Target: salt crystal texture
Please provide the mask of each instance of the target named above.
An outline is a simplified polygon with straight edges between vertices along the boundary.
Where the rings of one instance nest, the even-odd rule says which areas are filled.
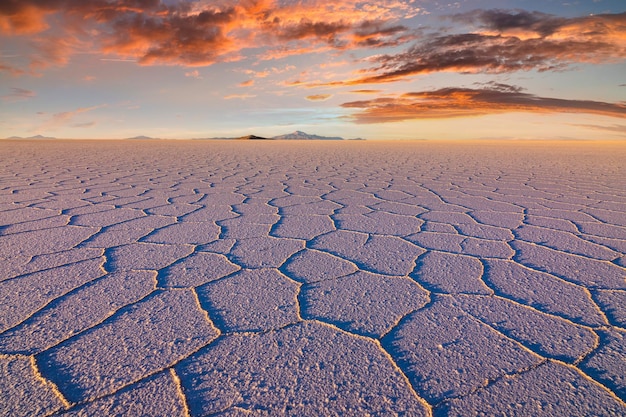
[[[464,415],[554,416],[559,415],[626,415],[626,145],[615,142],[433,142],[141,141],[14,141],[2,143],[0,171],[0,414],[13,416],[174,415],[272,416],[367,415],[445,416]]]

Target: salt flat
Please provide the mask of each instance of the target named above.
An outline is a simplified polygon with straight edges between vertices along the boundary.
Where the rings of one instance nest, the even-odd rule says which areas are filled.
[[[427,415],[606,416],[626,413],[626,144],[589,142],[264,142],[198,141],[2,141],[0,151],[0,416],[96,415],[165,416],[313,415]]]

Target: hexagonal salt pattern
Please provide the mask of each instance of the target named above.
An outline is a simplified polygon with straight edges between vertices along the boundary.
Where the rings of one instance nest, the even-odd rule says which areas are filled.
[[[626,414],[626,174],[624,145],[508,143],[491,146],[485,143],[385,142],[274,142],[250,143],[214,141],[96,142],[75,148],[71,142],[21,142],[2,143],[3,150],[13,155],[0,163],[0,414],[14,416],[148,415],[152,416],[485,415],[537,416]]]

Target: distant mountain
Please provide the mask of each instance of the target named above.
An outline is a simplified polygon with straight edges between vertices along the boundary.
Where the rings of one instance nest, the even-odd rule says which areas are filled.
[[[38,135],[29,137],[12,136],[4,139],[11,140],[53,140],[58,138],[53,137],[49,137],[41,135]]]
[[[341,137],[328,137],[311,134],[306,133],[301,131],[295,131],[295,132],[273,137],[272,139],[281,140],[345,140]]]
[[[253,134],[240,137],[222,137],[200,138],[193,138],[193,140],[330,140],[335,141],[346,140],[341,137],[329,137],[306,133],[302,131],[295,131],[295,132],[277,136],[271,137],[265,137],[254,135]],[[362,138],[355,138],[353,139],[347,139],[350,140],[367,140]]]
[[[269,138],[253,135],[248,135],[237,138],[235,139],[238,140],[271,140],[275,138]]]

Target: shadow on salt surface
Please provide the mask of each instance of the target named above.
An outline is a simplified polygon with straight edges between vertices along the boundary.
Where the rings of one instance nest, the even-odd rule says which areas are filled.
[[[600,341],[598,348],[582,361],[580,368],[597,381],[599,381],[612,390],[623,400],[626,400],[626,362],[624,359],[626,356],[626,336],[624,332],[605,330],[597,331]]]
[[[600,306],[606,315],[609,321],[612,325],[626,329],[626,309],[623,307],[626,306],[626,291],[597,290],[591,292],[593,300]]]

